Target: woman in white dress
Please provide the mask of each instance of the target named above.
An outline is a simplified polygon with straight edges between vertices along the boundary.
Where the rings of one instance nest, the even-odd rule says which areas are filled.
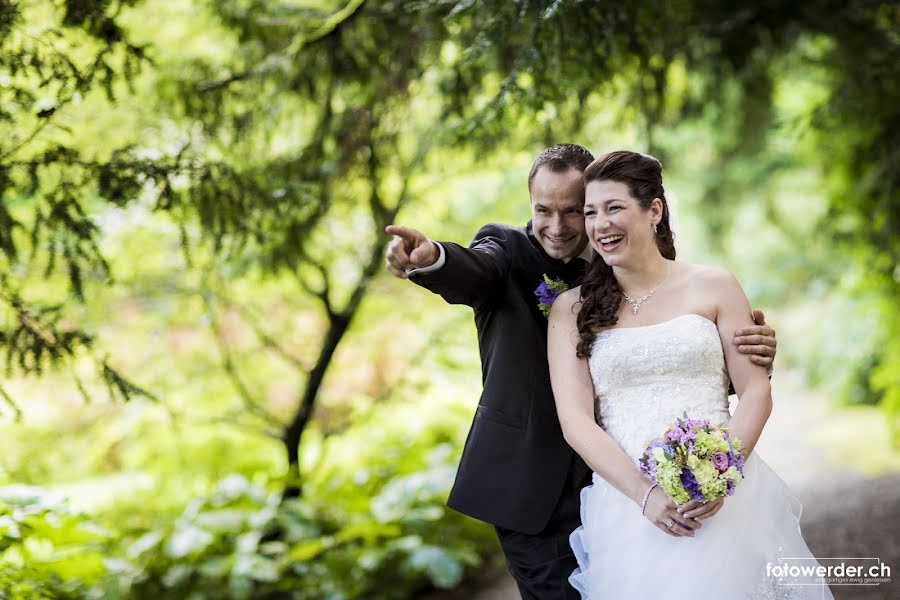
[[[552,307],[549,325],[548,354],[559,419],[567,441],[594,471],[594,483],[582,491],[582,526],[570,536],[579,565],[569,580],[584,598],[617,599],[833,598],[826,585],[815,580],[781,581],[773,576],[772,566],[787,564],[818,566],[799,531],[799,507],[782,481],[753,451],[772,408],[770,383],[765,369],[754,364],[731,343],[732,332],[753,324],[750,306],[739,283],[727,270],[677,262],[658,160],[635,152],[613,152],[597,159],[585,170],[586,198],[584,210],[588,239],[603,260],[595,260],[582,285],[559,296]],[[703,505],[694,500],[679,506],[641,472],[637,462],[649,441],[663,433],[684,412],[692,419],[709,419],[712,424],[727,422],[732,434],[744,443],[744,479],[732,496]],[[733,416],[728,411],[729,380],[740,398]]]

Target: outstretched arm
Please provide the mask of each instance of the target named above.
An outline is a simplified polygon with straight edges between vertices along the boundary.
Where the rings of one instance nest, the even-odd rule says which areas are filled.
[[[553,391],[561,427],[567,443],[578,453],[591,469],[618,490],[635,502],[638,511],[651,483],[622,449],[594,420],[594,392],[587,361],[576,356],[578,336],[576,318],[580,288],[574,288],[558,297],[551,308],[548,333],[548,357]],[[701,527],[700,523],[677,513],[675,504],[658,488],[653,488],[646,504],[645,516],[666,534],[692,536],[692,530]],[[670,528],[665,527],[671,520],[676,524]]]
[[[709,282],[717,299],[717,316],[716,321],[725,356],[726,366],[734,388],[739,398],[738,404],[729,426],[732,431],[742,442],[745,456],[749,456],[756,444],[772,409],[771,388],[766,369],[753,361],[751,357],[738,351],[738,347],[731,343],[734,331],[752,326],[750,305],[738,281],[725,269],[714,269],[709,276]]]
[[[386,267],[394,275],[401,278],[408,278],[415,283],[440,295],[449,302],[477,307],[489,297],[496,283],[507,274],[510,268],[512,253],[508,230],[499,225],[484,225],[478,232],[468,249],[449,242],[434,243],[418,230],[392,225],[387,227],[386,232],[395,236],[389,245],[386,255]],[[432,267],[442,252],[446,262],[440,268]]]

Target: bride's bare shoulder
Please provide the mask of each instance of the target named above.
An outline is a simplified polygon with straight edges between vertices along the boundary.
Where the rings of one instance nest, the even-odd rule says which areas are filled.
[[[551,308],[550,317],[556,319],[570,317],[575,314],[575,305],[580,302],[580,294],[581,296],[580,286],[577,286],[562,293],[555,299]]]
[[[723,267],[707,265],[684,263],[680,263],[683,265],[683,271],[685,278],[694,284],[705,286],[729,286],[735,284],[737,281],[733,274],[727,269]]]

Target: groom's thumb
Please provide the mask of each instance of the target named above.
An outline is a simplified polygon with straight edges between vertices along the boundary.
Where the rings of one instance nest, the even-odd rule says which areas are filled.
[[[418,268],[431,266],[437,259],[436,255],[437,253],[433,243],[426,239],[410,253],[410,261]]]

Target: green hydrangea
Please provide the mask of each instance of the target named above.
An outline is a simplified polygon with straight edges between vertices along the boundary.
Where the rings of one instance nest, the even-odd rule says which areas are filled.
[[[682,503],[686,502],[691,498],[682,485],[680,477],[682,469],[675,462],[666,458],[658,462],[655,476],[658,483],[665,493],[677,503]],[[656,450],[662,450],[657,448]]]
[[[730,451],[729,445],[720,432],[709,433],[702,431],[697,434],[694,444],[696,453],[703,457],[711,456],[714,452],[724,452],[726,453]]]
[[[700,483],[700,492],[707,498],[715,498],[724,496],[727,488],[727,481],[717,476],[713,479],[704,484],[705,483]]]
[[[702,490],[704,486],[709,485],[713,482],[718,479],[718,472],[711,462],[707,461],[702,461],[694,468],[692,468],[693,473]]]

